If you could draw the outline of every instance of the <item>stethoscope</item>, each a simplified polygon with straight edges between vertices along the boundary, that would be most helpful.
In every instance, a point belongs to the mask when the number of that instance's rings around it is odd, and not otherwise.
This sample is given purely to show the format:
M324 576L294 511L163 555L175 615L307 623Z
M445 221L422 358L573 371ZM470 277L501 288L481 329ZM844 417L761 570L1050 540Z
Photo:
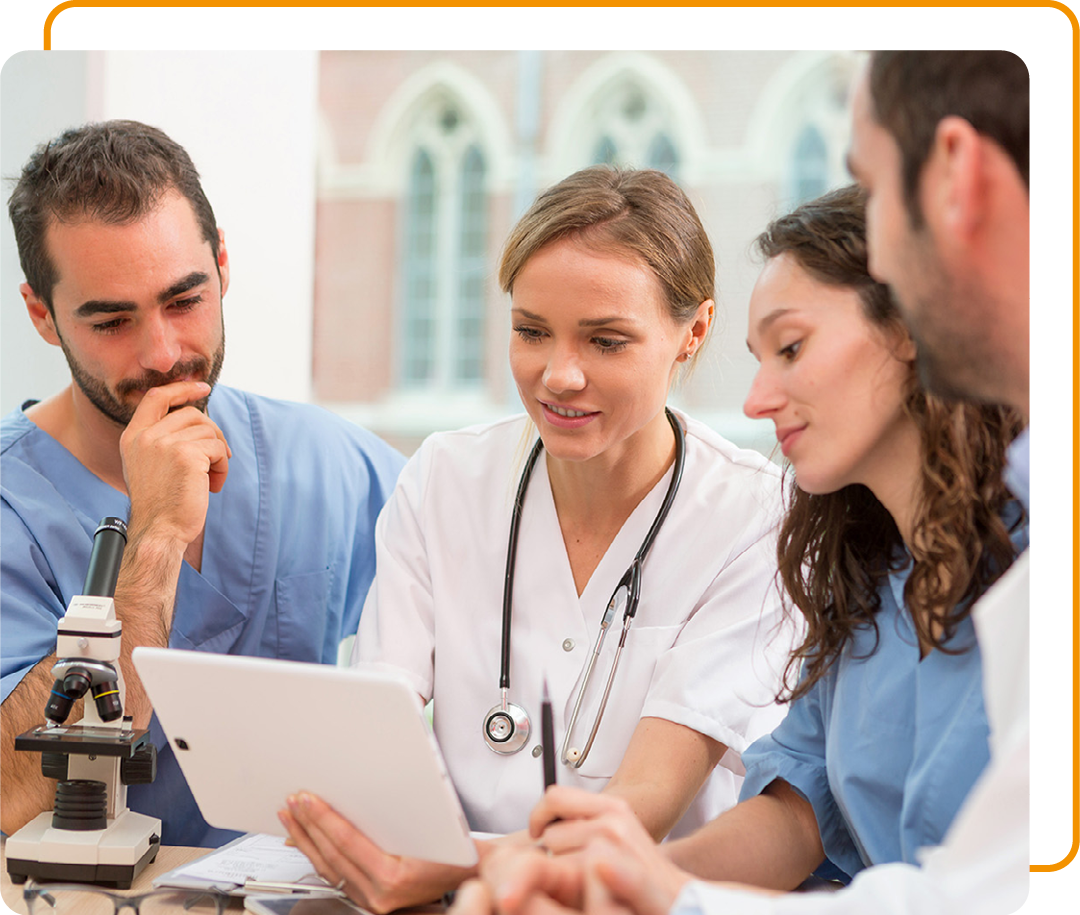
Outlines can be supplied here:
M676 450L673 473L664 500L633 561L620 580L607 605L586 671L575 702L560 754L562 763L578 769L586 759L594 741L607 703L622 651L640 600L642 565L670 509L679 487L685 464L685 431L670 409L665 408L665 414L675 434ZM513 508L508 545L503 598L500 681L501 701L485 714L482 736L491 750L502 755L516 754L527 743L531 729L530 717L523 707L508 701L513 584L520 519L525 495L534 467L542 450L542 440L538 439L527 459L519 484ZM570 745L582 702L609 628L618 606L620 595L625 599L622 633L594 723L584 748L580 750Z

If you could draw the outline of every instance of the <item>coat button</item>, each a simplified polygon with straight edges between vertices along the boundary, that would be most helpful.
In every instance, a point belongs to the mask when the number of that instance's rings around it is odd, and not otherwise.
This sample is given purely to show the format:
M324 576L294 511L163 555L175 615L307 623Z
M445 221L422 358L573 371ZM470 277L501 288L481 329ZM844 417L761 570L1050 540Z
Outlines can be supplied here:
M563 650L567 652L572 651L575 646L575 643L573 639L567 638L562 642L562 646Z

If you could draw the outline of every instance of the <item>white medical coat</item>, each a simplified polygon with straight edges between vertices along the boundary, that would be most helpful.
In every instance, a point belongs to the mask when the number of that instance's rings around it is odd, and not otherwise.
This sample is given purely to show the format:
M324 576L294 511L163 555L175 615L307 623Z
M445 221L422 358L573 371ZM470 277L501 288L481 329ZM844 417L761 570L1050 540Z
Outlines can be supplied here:
M489 425L430 436L407 465L376 526L377 574L361 617L354 660L388 664L404 673L421 697L434 699L434 729L472 829L501 833L523 828L543 789L542 762L532 752L539 744L540 693L546 676L553 704L555 741L558 748L606 605L641 544L664 499L672 470L642 500L615 538L579 599L565 550L544 460L538 460L524 500L514 583L509 699L529 711L533 730L524 750L504 757L487 748L481 732L486 713L499 701L502 594L512 505L523 464L537 434L525 416L517 416ZM794 633L783 622L776 585L775 533L781 507L779 469L754 452L739 449L699 422L681 417L687 429L686 465L679 493L643 567L641 600L595 744L579 770L558 765L558 782L599 791L615 772L641 716L660 717L697 730L730 748L672 835L697 827L736 802L742 773L737 754L780 721L784 710L772 703ZM621 628L617 617L591 683L574 737L580 747L591 726Z

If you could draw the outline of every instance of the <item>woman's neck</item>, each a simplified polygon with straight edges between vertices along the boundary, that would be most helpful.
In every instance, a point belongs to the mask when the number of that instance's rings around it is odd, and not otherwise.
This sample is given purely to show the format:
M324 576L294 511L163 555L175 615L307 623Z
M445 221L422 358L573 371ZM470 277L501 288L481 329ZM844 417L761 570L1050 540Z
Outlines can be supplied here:
M576 462L559 460L546 455L551 490L565 545L579 596L617 534L643 498L656 486L671 465L675 451L673 432L663 412L657 418L625 442L587 461Z
M606 517L619 516L624 520L664 475L671 465L675 452L673 432L663 412L629 439L586 461L564 461L546 455L547 467L553 496L560 519L580 518L587 522L595 522Z
M892 517L907 548L911 550L917 516L923 493L922 474L922 448L920 431L913 421L907 421L900 426L882 457L863 481Z

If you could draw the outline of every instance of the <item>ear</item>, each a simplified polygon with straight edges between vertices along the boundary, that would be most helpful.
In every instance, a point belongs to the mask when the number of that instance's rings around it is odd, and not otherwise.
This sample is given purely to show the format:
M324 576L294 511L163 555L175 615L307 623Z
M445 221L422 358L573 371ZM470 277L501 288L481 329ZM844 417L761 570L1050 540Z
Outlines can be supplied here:
M921 201L927 221L935 230L941 242L969 243L981 224L988 204L984 139L967 120L954 116L942 118L937 127L932 148L921 178Z
M217 265L221 279L221 296L223 298L228 288L229 282L229 260L225 241L224 230L219 228L218 234L219 243L218 248Z
M715 308L713 300L709 299L702 302L699 306L687 329L688 337L684 351L691 358L703 345L715 316Z
M893 345L893 354L895 358L904 363L913 364L917 358L917 346L910 334L906 329L897 329L896 336Z
M29 284L23 282L19 288L31 320L40 336L47 342L55 346L60 346L60 338L56 331L54 319L47 306L33 291Z

